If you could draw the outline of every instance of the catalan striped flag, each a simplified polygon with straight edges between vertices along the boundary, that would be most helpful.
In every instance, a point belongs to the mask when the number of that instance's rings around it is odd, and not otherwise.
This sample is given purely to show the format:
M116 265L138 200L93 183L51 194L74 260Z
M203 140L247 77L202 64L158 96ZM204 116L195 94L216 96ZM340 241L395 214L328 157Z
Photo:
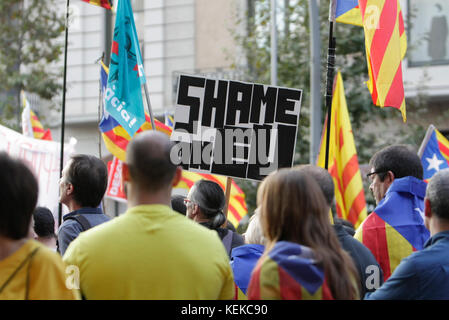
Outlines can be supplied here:
M399 0L333 0L332 3L336 22L363 26L365 31L365 45L369 78L367 85L372 97L373 102L376 106L385 107L383 106L393 107L401 110L404 122L406 121L406 111L402 76L401 61L405 56L407 48L407 42L402 12L399 4Z
M105 110L104 111L103 117L99 125L99 128L102 134L103 139L108 150L116 157L122 161L126 161L126 148L131 138L127 131ZM109 71L106 65L101 61L101 66L100 75L102 92L103 96L107 85L108 73ZM172 130L157 119L155 119L156 130L160 131L170 136ZM145 118L146 120L142 126L138 129L137 133L146 130L150 130L152 129L150 117L145 112Z
M228 210L228 221L232 223L236 228L240 221L247 213L247 209L245 201L245 195L244 193L235 182L232 178L230 198ZM181 181L173 188L178 188L185 189L189 190L197 180L205 179L213 181L220 185L225 193L227 177L223 176L202 173L183 170Z
M435 173L441 170L449 167L449 141L436 129L434 125L430 125L428 129L418 152L418 154L422 162L423 167L424 171L424 180L426 181L430 179Z
M343 81L339 71L334 81L334 90L332 102L332 108L329 144L329 150L328 171L333 177L335 188L336 208L338 216L349 221L357 228L367 215L366 205L361 173L359 167L357 154L345 97ZM318 166L324 168L325 164L326 146L327 123L325 123L322 136L321 148L318 158Z
M90 4L91 4L103 7L104 8L111 10L113 6L112 0L81 0Z
M424 197L427 184L423 181L414 177L409 176L407 177L395 179L387 191L385 196L379 203L375 209L356 231L354 237L370 249L382 269L385 282L389 278L399 264L401 260L416 251L423 249L425 243L430 236L429 232L424 225Z
M32 110L29 102L26 98L25 92L22 89L21 95L23 107L22 116L22 132L25 136L32 137L36 139L47 140L52 141L52 137L50 129L44 129L36 114Z
M249 300L334 300L326 281L324 270L313 257L313 251L309 248L295 243L284 241L278 241L269 252L260 259L252 273L247 293Z
M402 15L399 4L399 0L359 0L360 9L365 33L365 46L367 58L369 78L367 84L372 96L372 100L375 105L382 107L388 106L396 108L401 111L404 122L406 121L406 110L402 72L402 60L406 50L406 41Z

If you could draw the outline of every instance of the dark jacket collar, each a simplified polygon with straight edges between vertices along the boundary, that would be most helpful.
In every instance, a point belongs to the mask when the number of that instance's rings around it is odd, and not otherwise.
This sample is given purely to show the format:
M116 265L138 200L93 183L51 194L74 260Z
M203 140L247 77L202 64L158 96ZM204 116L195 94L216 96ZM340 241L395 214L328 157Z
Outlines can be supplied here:
M437 242L445 239L449 240L449 230L445 231L443 231L436 234L427 240L427 241L424 246L426 248L432 245L433 245Z
M98 207L99 208L88 207L84 207L77 210L71 212L63 216L63 221L65 221L68 217L77 215L78 214L103 214L103 213L102 209Z

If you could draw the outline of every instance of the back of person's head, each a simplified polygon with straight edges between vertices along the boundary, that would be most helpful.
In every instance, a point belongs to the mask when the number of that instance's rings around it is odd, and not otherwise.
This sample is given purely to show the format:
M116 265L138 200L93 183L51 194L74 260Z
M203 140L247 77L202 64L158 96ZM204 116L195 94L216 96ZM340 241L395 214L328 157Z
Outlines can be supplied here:
M421 161L417 154L408 145L393 145L383 148L375 153L370 160L369 164L374 170L374 172L378 172L379 177L381 181L384 181L386 172L390 171L393 172L395 179L410 176L420 179L423 179L423 169Z
M245 241L245 243L250 244L256 244L265 245L266 243L266 239L264 236L262 226L260 220L260 214L258 208L251 217L246 231L244 235Z
M193 187L193 191L191 194L191 201L199 206L201 213L204 218L209 220L208 227L212 229L216 229L220 227L226 221L226 217L224 215L223 210L225 206L226 199L222 188L216 183L212 181L203 179L196 181Z
M54 237L55 222L54 217L52 213L48 208L42 207L36 207L33 214L34 222L34 230L37 235L42 238Z
M38 194L38 183L35 177L29 168L21 161L10 157L4 152L0 152L0 235L13 240L19 240L26 237L29 233L32 214L37 202Z
M184 202L185 198L185 196L179 195L172 195L171 200L171 205L173 210L185 216L186 214L186 206Z
M318 184L324 196L329 207L331 207L335 196L334 184L333 179L329 172L325 169L314 165L299 165L294 167L294 169L303 171L310 175Z
M449 168L442 170L438 172L432 177L428 183L426 190L426 197L429 201L431 206L431 210L438 218L443 219L449 221Z
M147 130L136 135L127 146L126 163L129 169L129 173L133 184L146 191L155 192L161 190L170 186L176 172L177 166L171 161L170 154L173 144L165 134L152 130Z
M100 159L94 156L85 154L73 155L66 176L66 182L73 184L73 199L82 207L98 207L106 191L108 176L107 168L104 162Z
M329 221L327 204L323 194L316 181L307 173L300 170L290 169L281 169L265 178L266 180L261 191L264 194L258 195L261 218L262 225L267 242L267 252L279 241L288 241L309 247L313 250L316 261L322 265L327 275L329 285L334 299L352 299L358 296L357 290L354 286L354 281L358 281L358 275L351 259L342 249Z

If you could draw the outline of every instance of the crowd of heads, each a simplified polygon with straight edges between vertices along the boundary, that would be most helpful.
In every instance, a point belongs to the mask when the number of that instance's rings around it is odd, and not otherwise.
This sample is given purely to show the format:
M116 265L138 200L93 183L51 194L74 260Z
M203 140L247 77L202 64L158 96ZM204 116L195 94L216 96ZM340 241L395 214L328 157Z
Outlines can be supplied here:
M349 255L342 249L334 232L328 215L334 201L334 182L328 171L312 165L303 165L292 168L280 169L267 176L259 185L257 195L257 209L250 219L248 227L244 235L246 244L260 244L265 246L265 253L269 252L275 244L284 241L300 244L311 248L314 253L314 258L326 271L326 275L333 297L337 299L350 299L358 294L353 284L357 281L357 272ZM22 161L16 160L1 151L0 156L0 186L0 236L18 240L27 236L33 214L36 237L55 237L55 223L52 213L46 208L36 207L38 192L38 183L32 172ZM128 146L126 162L124 166L124 180L129 192L140 196L162 192L170 194L172 186L179 180L180 170L170 159L170 152L173 145L164 135L156 132L147 132L136 136ZM98 207L106 192L108 174L107 168L102 160L90 155L74 155L64 170L60 185L60 202L65 203L73 201L83 207ZM221 186L210 180L199 180L191 187L187 196L171 196L171 207L176 211L190 219L207 224L209 229L217 229L226 225L226 197ZM368 175L372 180L370 187L377 203L383 198L392 180L408 176L423 179L423 169L419 157L405 145L394 145L375 152L369 163L371 171ZM427 205L437 218L449 221L449 169L437 173L429 182L426 193Z

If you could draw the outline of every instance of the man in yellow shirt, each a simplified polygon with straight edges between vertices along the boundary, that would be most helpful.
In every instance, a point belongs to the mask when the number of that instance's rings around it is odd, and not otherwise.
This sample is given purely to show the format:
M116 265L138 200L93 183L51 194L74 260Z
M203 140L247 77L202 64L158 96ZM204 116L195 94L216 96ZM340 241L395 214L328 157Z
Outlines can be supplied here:
M66 278L67 269L60 256L36 241L29 238L32 216L38 197L38 182L26 165L20 161L9 157L5 152L0 152L0 261L0 300L20 300L24 299L41 300L54 299L58 300L63 299L71 300L78 298L78 293L73 290L77 284L70 278Z
M181 178L182 172L181 168L173 164L170 158L172 144L166 136L154 131L145 131L134 137L127 148L127 160L123 167L123 178L128 199L128 210L122 215L110 221L86 231L70 244L64 256L64 260L67 264L79 267L81 293L85 299L209 299L232 299L234 290L233 277L227 254L217 234L177 213L170 208L172 186L176 185Z

